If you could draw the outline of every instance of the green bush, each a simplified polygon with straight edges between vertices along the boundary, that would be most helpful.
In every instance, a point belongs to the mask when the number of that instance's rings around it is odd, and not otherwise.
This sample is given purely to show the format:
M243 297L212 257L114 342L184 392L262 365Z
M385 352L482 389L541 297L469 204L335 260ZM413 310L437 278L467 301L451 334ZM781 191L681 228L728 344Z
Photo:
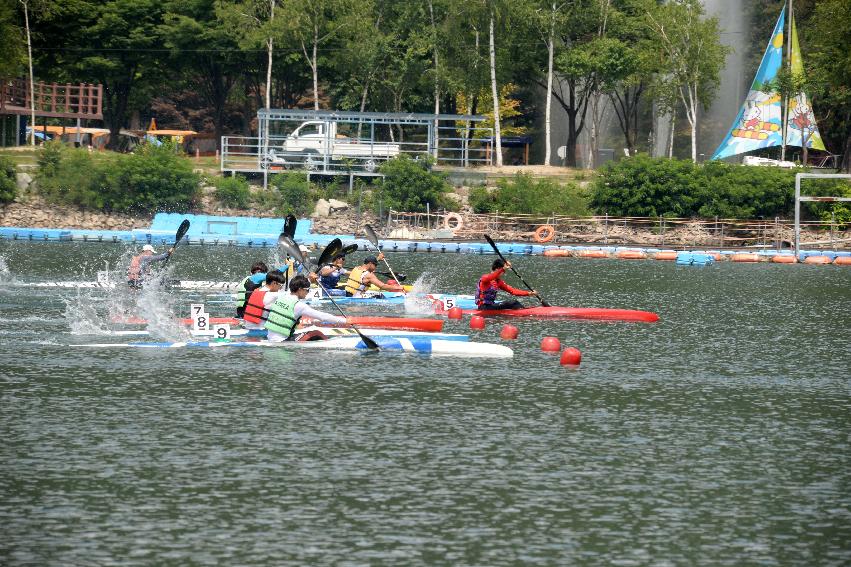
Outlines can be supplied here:
M791 217L794 213L794 182L797 171L768 167L745 166L716 162L697 165L685 160L655 159L644 156L637 156L606 165L593 185L591 205L596 212L619 216L719 217L748 219L755 218ZM843 183L813 181L807 190L809 194L840 194ZM818 217L818 206L806 205L803 210Z
M17 194L17 187L16 168L14 162L8 158L0 156L0 203L7 203L13 201Z
M447 194L452 190L444 175L430 170L432 159L427 156L421 156L416 160L404 154L382 164L379 170L385 177L377 198L382 199L384 210L391 209L409 212L425 212L427 202L432 210L443 208L451 210L458 205Z
M196 200L198 188L198 176L192 172L192 165L178 155L173 145L165 144L159 147L145 144L137 148L133 155L111 154L100 155L96 161L88 151L60 145L47 144L43 149L38 160L38 186L41 193L51 202L76 205L85 208L107 211L148 212L159 211L186 212Z
M292 213L297 216L303 216L312 212L315 199L306 172L289 172L272 176L270 191L259 193L258 204L263 208L284 215Z
M215 196L216 200L225 206L238 209L248 209L251 199L251 192L248 182L243 177L237 176L216 178L214 182L216 187Z
M557 214L573 216L588 216L587 193L574 184L562 185L548 179L535 180L530 174L518 173L511 179L501 179L493 191L483 187L476 187L471 190L469 201L475 212L480 213L501 212L517 214L529 214L544 215Z

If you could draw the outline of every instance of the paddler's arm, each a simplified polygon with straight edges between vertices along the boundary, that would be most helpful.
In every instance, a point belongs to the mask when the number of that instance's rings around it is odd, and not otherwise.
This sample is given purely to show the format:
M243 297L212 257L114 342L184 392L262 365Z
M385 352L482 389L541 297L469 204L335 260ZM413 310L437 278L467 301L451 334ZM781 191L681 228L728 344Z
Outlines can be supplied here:
M324 322L341 325L346 323L346 318L339 316L337 316L314 309L303 302L299 301L295 306L294 311L296 318L301 317L306 317L311 319L320 320Z
M504 281L500 280L498 283L498 287L502 290L507 292L515 296L526 296L537 295L537 292L533 291L529 291L515 288L505 283Z
M492 281L502 277L501 276L505 273L505 268L500 268L488 274L485 274L481 279L483 285L486 286L492 282Z
M403 291L404 288L400 285L394 285L383 282L376 276L372 272L367 276L366 281L374 285L380 289L386 291Z

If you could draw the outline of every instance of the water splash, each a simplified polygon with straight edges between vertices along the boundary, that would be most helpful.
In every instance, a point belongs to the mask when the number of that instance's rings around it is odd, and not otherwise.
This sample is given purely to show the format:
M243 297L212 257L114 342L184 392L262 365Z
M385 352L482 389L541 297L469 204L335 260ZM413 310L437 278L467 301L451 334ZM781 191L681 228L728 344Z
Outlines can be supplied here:
M0 255L0 284L14 284L18 283L16 278L11 272L8 266L6 257Z
M177 318L183 315L178 304L178 297L168 293L162 285L171 275L171 268L167 267L154 273L145 282L141 290L129 291L133 296L135 307L134 311L136 315L147 322L147 329L152 337L173 341L180 341L185 340L191 335Z
M82 293L79 289L75 295L65 299L65 307L64 316L69 325L71 334L74 335L102 335L109 334L110 330L107 323L95 307L95 301L93 301L91 293Z
M432 300L425 297L427 294L431 293L437 283L437 277L428 272L424 272L413 282L411 291L405 296L405 312L418 315L429 315L434 314L435 310L434 304Z

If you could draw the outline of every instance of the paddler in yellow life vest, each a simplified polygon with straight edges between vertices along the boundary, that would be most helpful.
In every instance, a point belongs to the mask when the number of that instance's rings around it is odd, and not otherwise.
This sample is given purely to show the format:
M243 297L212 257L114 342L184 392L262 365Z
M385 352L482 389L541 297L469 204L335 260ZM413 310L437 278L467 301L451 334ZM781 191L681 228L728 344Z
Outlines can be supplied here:
M259 261L252 264L250 271L250 275L246 276L240 283L237 289L237 317L242 318L244 314L246 302L253 291L262 286L268 271L267 265L263 261Z
M346 318L329 314L309 307L304 301L310 287L310 282L307 277L298 274L289 283L290 294L286 295L279 293L277 299L268 309L268 315L265 322L265 327L268 332L268 340L274 342L281 342L292 339L296 328L301 318L305 317L330 323L341 325L346 323Z
M158 255L154 255L155 248L149 244L144 244L141 254L132 257L128 270L128 285L135 290L141 288L144 280L150 273L150 263L164 261L170 256L174 249L173 247L169 248L166 252Z
M378 261L383 260L384 255L380 253L378 257L370 256L365 259L363 264L352 269L345 287L346 296L355 297L362 297L371 284L384 291L404 291L403 286L396 284L389 284L381 281L374 273L377 267Z

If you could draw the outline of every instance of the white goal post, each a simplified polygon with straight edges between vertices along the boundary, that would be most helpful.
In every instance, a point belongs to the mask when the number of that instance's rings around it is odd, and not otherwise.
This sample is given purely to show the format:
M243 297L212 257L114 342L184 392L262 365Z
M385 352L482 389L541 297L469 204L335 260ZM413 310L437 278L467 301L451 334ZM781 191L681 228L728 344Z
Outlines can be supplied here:
M800 251L800 204L802 201L819 202L851 202L851 197L827 196L823 197L809 196L801 196L801 180L805 178L847 179L851 179L851 174L832 174L810 173L797 173L795 179L795 233L794 252L797 259Z

